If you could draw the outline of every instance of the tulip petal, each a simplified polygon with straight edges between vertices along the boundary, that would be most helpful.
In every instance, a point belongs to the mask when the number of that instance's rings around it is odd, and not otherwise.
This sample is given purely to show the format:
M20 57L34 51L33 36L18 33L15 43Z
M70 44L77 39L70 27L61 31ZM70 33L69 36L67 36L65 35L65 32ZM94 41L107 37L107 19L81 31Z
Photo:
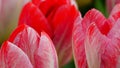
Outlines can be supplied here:
M108 19L114 24L120 17L120 4L119 4L115 5L115 6L112 10Z
M64 5L59 8L58 9L55 14L51 23L52 23L54 31L54 36L53 41L57 50L59 59L60 66L62 66L70 61L72 57L72 34L73 24L75 20L75 19L79 13L77 9L73 6L68 5Z
M87 64L85 52L84 41L85 37L85 33L82 27L81 20L82 22L81 16L78 16L74 24L73 33L73 45L72 46L73 50L73 54L76 67L77 68L87 68Z
M36 31L30 27L29 27L25 25L22 25L18 27L13 33L10 37L10 41L12 42L22 49L28 56L31 62L35 68L58 68L58 61L56 52L53 46L54 46L52 42L48 36L44 33L41 34L41 38Z
M25 52L28 56L32 64L35 65L34 56L34 54L36 50L39 46L40 41L40 37L37 32L33 29L25 25L22 25L18 27L11 35L9 41L13 42L15 44Z
M42 30L43 31L44 31L48 33L51 38L52 34L52 31L50 26L48 22L47 21L47 20L43 14L39 9L39 8L30 2L27 4L26 4L21 13L19 21L19 25L24 24L26 24L32 27L40 34Z
M7 41L8 42L5 42L2 46L2 48L0 52L0 68L33 68L33 67L27 55L19 48L13 44Z
M104 37L105 37L105 36L101 34L99 30L95 24L96 23L93 23L89 26L85 40L85 47L86 57L88 65L88 68L100 68L101 64L101 53L104 53L106 45L103 43L107 42L107 38L106 41Z
M89 68L117 68L117 67L119 68L120 62L120 50L119 52L120 48L120 44L119 46L120 43L118 42L114 39L110 39L108 38L99 31L99 29L94 25L96 24L91 24L89 28L88 29L85 41L85 48L87 60Z
M76 21L74 26L73 33L73 46L74 58L76 63L76 67L80 67L84 68L87 67L86 57L85 52L85 45L84 41L86 36L86 32L89 26L92 22L95 22L95 24L98 28L102 34L107 35L110 29L111 29L111 25L113 25L108 21L107 20L98 10L94 9L90 10L87 12L82 20L82 22L80 18L79 17L78 21Z
M93 10L89 10L85 15L82 22L83 27L86 31L87 27L91 24L89 23L95 22L95 23L100 30L103 34L107 35L107 34L111 28L112 25L111 22L110 22L104 17L102 13L95 9L91 9Z
M107 36L112 39L115 38L113 39L118 39L119 41L120 37L120 29L119 31L120 27L120 19L118 19L111 29Z
M46 17L50 14L48 13L51 13L53 9L55 9L62 5L66 4L70 4L70 0L32 0L33 3L38 6L43 13Z
M58 60L56 51L53 44L51 40L46 33L42 32L41 34L40 43L38 48L35 53L35 60L36 62L34 63L38 64L35 66L38 68L58 68Z

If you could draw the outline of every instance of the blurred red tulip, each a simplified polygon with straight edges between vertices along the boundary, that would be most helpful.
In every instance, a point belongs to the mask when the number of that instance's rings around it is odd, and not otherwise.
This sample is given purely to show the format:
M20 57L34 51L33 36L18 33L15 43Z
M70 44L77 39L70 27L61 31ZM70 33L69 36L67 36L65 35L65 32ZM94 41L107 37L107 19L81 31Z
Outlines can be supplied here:
M4 41L7 37L8 39L8 37L11 32L15 27L18 21L19 14L23 6L29 1L31 0L0 0L0 42L1 44L3 40Z
M108 19L105 18L102 14L102 13L95 9L89 10L82 19L81 16L78 16L74 25L73 34L73 50L75 63L77 68L119 68L120 66L120 57L119 59L120 53L120 29L120 10L118 10L118 6L120 9L120 4L119 4L115 6L110 15Z
M73 4L72 0L60 0L62 1L56 0L33 0L33 3L28 3L23 9L21 13L21 15L19 21L19 25L24 24L26 24L32 27L33 27L40 35L41 31L45 31L50 36L52 40L55 45L58 55L59 59L59 63L61 67L62 66L70 61L72 57L72 32L73 24L75 20L76 17L78 16L79 12L75 6L75 4Z

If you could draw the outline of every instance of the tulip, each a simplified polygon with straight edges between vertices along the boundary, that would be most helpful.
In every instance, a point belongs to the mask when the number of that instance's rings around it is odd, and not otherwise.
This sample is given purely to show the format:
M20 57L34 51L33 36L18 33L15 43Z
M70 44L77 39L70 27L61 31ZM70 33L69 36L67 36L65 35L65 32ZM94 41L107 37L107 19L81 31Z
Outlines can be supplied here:
M72 56L72 32L73 24L75 20L76 17L78 16L79 12L75 6L75 4L69 0L60 0L62 1L54 0L43 0L45 1L41 0L33 0L33 2L31 2L25 5L25 6L22 11L20 16L19 23L18 25L25 24L26 24L32 27L33 27L40 35L41 31L45 31L51 38L56 48L59 59L59 61L60 67L65 65L66 64L71 60Z
M2 46L0 54L1 54L0 57L0 68L13 68L15 67L20 68L58 68L58 60L56 51L52 42L48 35L44 32L43 33L42 31L40 36L34 29L30 27L25 25L22 25L15 29L15 30L11 35L8 41L11 41L9 42L5 42Z
M113 8L113 9L108 19L105 18L103 14L99 11L95 9L92 9L87 12L83 18L79 15L76 19L75 24L74 22L73 35L73 51L74 57L76 68L119 68L120 66L120 58L119 60L120 52L120 40L119 42L120 36L120 14L120 10L118 10L118 6L120 9L120 3Z
M0 44L6 39L7 39L12 30L14 29L18 21L19 15L22 8L28 1L31 1L29 0L0 0Z

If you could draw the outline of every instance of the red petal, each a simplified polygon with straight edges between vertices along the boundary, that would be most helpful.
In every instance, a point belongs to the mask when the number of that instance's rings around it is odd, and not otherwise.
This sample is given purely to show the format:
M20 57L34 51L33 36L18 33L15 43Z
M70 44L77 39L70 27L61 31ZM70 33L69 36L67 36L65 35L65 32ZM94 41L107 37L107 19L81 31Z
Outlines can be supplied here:
M40 9L46 17L47 16L48 16L51 11L56 8L64 4L70 4L70 0L32 0L32 2L36 5L38 5Z
M31 3L26 4L21 13L19 21L19 25L24 24L26 24L32 27L40 34L42 30L43 31L44 31L48 33L50 37L51 35L52 37L52 31L50 26L45 17L39 9L39 8L30 2Z
M57 54L51 39L50 39L46 33L42 32L41 34L40 43L38 48L35 53L35 62L36 60L35 64L36 62L36 67L39 68L58 68L58 61Z
M71 60L72 54L72 34L73 24L75 20L75 19L77 16L79 12L78 11L74 6L66 5L64 5L60 7L56 12L53 18L52 23L54 30L54 36L53 41L56 47L58 54L60 62L61 65L59 66L66 64L67 63Z
M52 42L48 36L43 33L41 35L41 39L40 37L37 33L36 31L29 27L24 25L22 25L18 27L13 33L10 37L10 41L12 42L22 49L28 56L31 62L34 66L36 68L49 68L47 67L51 68L49 67L53 68L57 68L58 66L57 54L56 53L54 48L52 47L54 46ZM19 29L20 29L23 28L20 32ZM49 47L50 49L47 48Z
M29 59L27 55L19 48L13 44L9 42L5 42L2 46L2 48L0 54L0 68L33 68L32 64L31 64Z

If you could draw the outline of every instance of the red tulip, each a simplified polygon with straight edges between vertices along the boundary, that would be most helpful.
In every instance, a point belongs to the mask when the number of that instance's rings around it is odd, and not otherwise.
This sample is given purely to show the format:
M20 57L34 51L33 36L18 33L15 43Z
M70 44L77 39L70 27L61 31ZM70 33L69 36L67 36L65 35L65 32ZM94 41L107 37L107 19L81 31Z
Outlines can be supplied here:
M54 43L58 54L59 60L60 67L61 66L62 66L70 61L72 57L72 30L74 21L77 16L78 16L79 12L76 8L71 2L71 0L60 0L62 1L54 0L33 0L33 3L28 3L23 9L20 16L19 25L24 24L26 24L32 27L33 27L40 35L41 31L45 31L51 38L53 42Z
M47 34L43 32L42 31L40 37L39 35L35 30L30 27L25 25L22 25L18 27L11 35L9 41L13 43L6 42L5 45L4 43L0 55L1 59L0 57L1 61L0 62L1 62L0 67L4 68L4 66L9 66L6 68L11 68L18 66L20 68L26 67L29 68L34 68L32 67L37 68L58 68L58 60L56 51L53 44L51 40Z
M120 58L119 60L120 52L120 40L119 42L120 36L120 10L117 9L117 7L119 7L120 3L119 5L116 5L114 9L112 11L108 19L105 18L98 10L94 9L91 10L87 12L83 18L83 20L80 15L76 20L75 25L74 23L73 36L73 50L75 63L77 68L119 68L120 66Z

